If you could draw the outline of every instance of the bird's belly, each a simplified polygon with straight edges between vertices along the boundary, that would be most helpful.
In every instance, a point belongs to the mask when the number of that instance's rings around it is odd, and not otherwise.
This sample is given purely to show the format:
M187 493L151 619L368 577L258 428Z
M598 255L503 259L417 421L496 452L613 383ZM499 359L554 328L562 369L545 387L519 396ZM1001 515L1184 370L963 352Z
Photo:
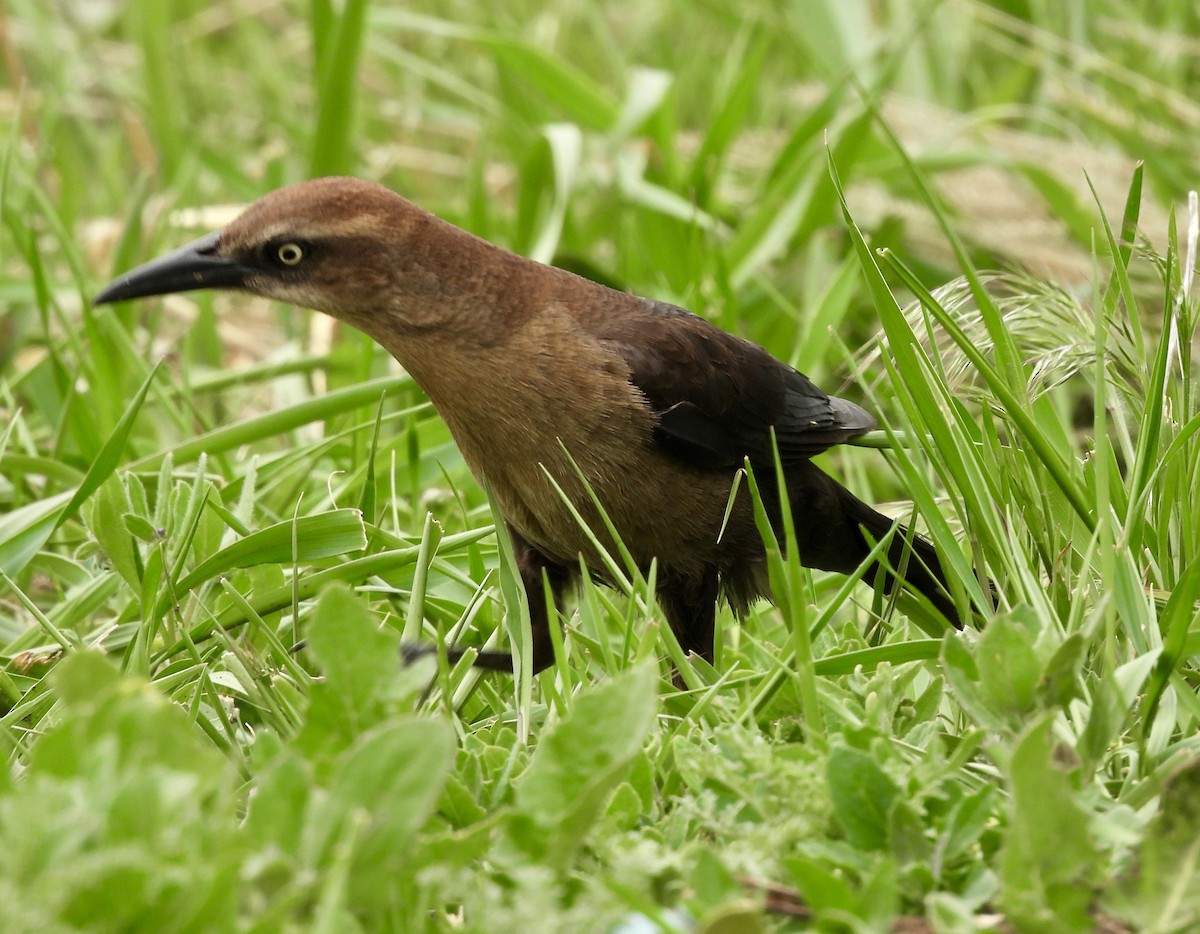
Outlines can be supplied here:
M488 476L498 510L523 538L553 561L576 566L581 557L592 571L603 576L605 562L601 548L621 566L621 549L607 530L610 522L624 549L644 571L653 560L684 573L720 562L722 524L733 478L731 474L681 470L677 464L652 458L631 458L618 463L587 461L539 463L537 471L522 470L493 472ZM739 496L738 516L745 511L745 496Z

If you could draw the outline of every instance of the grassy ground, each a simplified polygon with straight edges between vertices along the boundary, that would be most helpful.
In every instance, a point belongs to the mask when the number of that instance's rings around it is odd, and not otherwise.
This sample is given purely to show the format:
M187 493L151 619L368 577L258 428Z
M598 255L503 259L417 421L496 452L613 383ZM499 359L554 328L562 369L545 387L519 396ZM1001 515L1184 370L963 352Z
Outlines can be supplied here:
M1200 427L1195 350L1195 127L1200 124L1199 13L1188 4L1011 2L559 3L113 2L10 0L0 11L0 112L0 699L0 914L3 930L942 931L1191 931L1200 926L1197 654L1200 650ZM716 665L686 667L687 691L671 685L672 645L642 581L618 592L586 585L565 620L558 665L530 682L397 658L402 637L480 644L520 631L519 603L483 497L420 391L363 337L298 310L202 294L93 310L87 298L113 274L225 222L235 205L286 182L335 171L373 177L496 243L701 312L879 413L878 449L843 449L826 461L862 497L919 522L946 556L960 601L984 608L975 631L932 635L867 586L774 560L780 608L763 605L741 626L725 615ZM975 572L997 581L994 610Z

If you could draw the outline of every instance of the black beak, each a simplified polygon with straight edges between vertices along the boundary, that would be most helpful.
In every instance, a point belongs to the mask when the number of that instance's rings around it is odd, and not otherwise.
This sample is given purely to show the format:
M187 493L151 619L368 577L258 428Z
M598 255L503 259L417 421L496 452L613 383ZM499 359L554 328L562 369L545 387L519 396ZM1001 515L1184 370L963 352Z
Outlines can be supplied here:
M243 288L247 277L254 272L252 268L216 255L216 248L221 235L218 231L201 238L169 254L137 267L121 276L102 290L93 300L94 306L137 298L175 293L206 288Z

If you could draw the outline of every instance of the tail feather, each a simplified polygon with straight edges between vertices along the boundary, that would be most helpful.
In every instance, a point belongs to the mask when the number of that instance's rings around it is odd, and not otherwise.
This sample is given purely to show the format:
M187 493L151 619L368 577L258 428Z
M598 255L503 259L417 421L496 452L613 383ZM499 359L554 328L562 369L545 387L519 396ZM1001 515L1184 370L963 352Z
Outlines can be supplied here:
M923 595L955 628L963 629L963 622L949 593L949 589L939 556L933 545L926 539L899 524L887 548L887 563L890 568L902 572L904 581L911 587ZM860 501L845 490L846 503L846 513L869 537L863 536L864 546L869 549L890 532L895 522ZM885 568L884 592L891 593L895 585L895 574Z
M892 532L894 522L859 499L810 463L789 475L788 491L802 562L806 566L848 574L854 573L870 553L876 543ZM902 570L906 584L922 594L954 627L962 629L963 622L950 596L944 572L937 552L929 541L899 525L888 546L886 567L879 563L869 571L866 579L870 580L874 571L884 573L884 592L891 593L897 583L894 571Z

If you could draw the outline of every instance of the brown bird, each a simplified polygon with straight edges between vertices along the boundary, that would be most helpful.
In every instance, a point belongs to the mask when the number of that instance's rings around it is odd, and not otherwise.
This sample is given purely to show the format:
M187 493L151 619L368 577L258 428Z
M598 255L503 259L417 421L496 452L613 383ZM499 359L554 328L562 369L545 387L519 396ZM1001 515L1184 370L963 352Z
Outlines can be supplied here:
M765 551L745 482L729 505L736 474L750 461L775 530L782 529L773 440L777 447L802 564L849 575L894 525L812 464L812 456L874 428L874 419L856 404L826 395L806 377L763 350L676 306L621 292L505 251L447 223L378 185L350 178L323 178L284 188L262 197L226 228L121 276L95 298L97 304L203 288L236 289L322 311L365 332L394 355L426 392L446 422L474 475L487 486L510 531L531 614L534 671L554 661L542 575L558 601L579 573L580 559L601 580L606 565L566 499L612 556L619 554L594 503L598 500L635 564L645 573L656 560L657 599L682 648L712 661L716 603L722 594L738 613L766 592ZM889 593L897 570L951 622L962 626L936 553L928 542L898 527L879 571ZM475 664L498 669L512 665L508 652L484 652Z

